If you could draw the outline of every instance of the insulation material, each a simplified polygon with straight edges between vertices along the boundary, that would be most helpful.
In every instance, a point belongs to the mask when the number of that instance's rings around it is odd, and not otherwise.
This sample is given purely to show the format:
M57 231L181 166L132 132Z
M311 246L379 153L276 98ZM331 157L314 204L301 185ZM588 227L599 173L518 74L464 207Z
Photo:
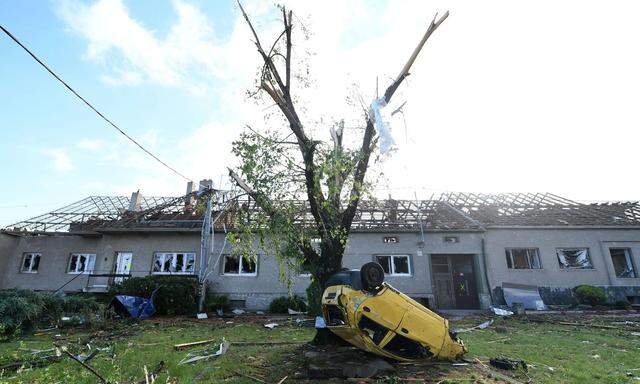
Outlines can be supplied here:
M503 283L502 287L505 300L508 306L513 307L515 303L522 303L525 309L534 310L546 310L547 308L540 295L537 286L522 285L520 284Z
M380 153L385 154L389 152L395 144L395 141L391 133L391 114L384 110L387 104L384 96L372 101L370 108L370 117L373 121L374 127L380 138Z

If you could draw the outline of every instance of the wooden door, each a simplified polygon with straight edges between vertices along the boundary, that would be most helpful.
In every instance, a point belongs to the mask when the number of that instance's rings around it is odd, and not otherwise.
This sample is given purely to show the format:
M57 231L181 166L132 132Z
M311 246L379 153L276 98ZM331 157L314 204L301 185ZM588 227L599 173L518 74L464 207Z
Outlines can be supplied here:
M431 255L431 262L432 274L434 282L436 305L437 308L450 309L455 308L455 302L450 262L447 255Z

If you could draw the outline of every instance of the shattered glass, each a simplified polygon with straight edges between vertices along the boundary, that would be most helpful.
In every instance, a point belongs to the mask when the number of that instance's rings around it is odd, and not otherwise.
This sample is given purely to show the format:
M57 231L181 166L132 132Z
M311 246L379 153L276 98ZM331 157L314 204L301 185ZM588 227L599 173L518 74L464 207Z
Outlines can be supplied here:
M593 268L592 262L591 262L587 248L567 248L563 249L558 249L557 254L558 260L561 268L566 269L574 268L591 269Z
M636 278L636 273L631 258L631 254L630 249L626 248L610 248L610 254L615 271L616 277L621 278Z

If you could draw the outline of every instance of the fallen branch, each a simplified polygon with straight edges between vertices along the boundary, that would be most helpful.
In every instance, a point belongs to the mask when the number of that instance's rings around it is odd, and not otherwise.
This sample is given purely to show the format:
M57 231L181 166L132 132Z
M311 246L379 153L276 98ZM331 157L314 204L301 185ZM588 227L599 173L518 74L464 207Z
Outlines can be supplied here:
M174 349L177 350L185 349L197 346L209 344L218 341L218 339L207 339L209 340L205 340L193 342L178 344L174 345Z
M92 373L97 377L98 377L103 384L108 384L108 381L105 379L91 367L66 350L67 349L63 349L62 352L77 362Z

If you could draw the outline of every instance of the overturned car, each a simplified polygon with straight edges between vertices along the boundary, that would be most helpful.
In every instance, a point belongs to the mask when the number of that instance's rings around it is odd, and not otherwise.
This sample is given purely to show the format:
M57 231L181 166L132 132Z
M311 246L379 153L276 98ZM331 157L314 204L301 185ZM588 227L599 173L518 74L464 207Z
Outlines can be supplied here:
M322 309L327 328L340 337L358 348L386 357L402 361L411 361L431 359L444 359L453 360L468 352L462 341L449 331L449 322L384 282L384 271L379 264L372 262L362 266L361 270L344 270L333 275L328 281L322 297Z

